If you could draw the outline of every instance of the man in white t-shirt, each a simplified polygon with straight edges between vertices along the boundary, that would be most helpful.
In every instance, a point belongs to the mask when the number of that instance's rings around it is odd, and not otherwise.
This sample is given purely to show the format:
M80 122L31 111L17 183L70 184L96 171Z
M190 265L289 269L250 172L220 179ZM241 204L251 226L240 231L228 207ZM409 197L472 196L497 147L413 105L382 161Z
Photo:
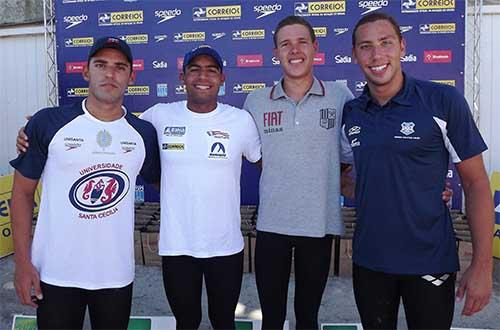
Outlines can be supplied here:
M134 201L135 181L139 172L148 182L157 182L159 178L158 144L153 126L149 123L139 119L122 106L126 86L134 81L135 75L132 69L132 54L127 44L118 38L106 37L96 41L89 54L88 63L83 72L84 79L89 82L89 94L86 99L73 105L42 109L34 115L24 129L31 142L29 148L10 163L15 169L12 197L12 221L15 256L15 287L21 303L37 308L37 325L39 329L82 329L85 311L88 306L92 329L127 329L131 308L134 273ZM32 244L30 238L33 214L33 196L40 179L42 183L42 194L37 224Z
M159 253L162 257L164 285L167 297L176 320L178 329L197 329L201 321L201 292L203 278L207 290L209 318L214 329L235 329L234 314L238 300L242 281L244 243L240 228L240 181L242 156L251 162L259 161L261 156L259 135L253 119L246 111L217 102L218 89L225 80L222 58L213 48L203 45L187 53L184 58L183 69L180 78L186 86L187 101L155 105L142 114L141 118L152 123L156 129L159 144L162 171L161 186L161 219Z

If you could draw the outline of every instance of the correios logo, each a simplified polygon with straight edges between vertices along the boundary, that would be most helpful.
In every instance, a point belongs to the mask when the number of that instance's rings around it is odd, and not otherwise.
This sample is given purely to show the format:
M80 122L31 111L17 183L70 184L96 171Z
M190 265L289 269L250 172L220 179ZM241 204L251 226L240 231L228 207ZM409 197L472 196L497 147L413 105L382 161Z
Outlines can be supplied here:
M365 10L365 11L361 13L361 16L388 6L389 2L388 0L365 0L363 1L359 1L358 3L358 7Z
M78 210L86 212L97 212L109 209L115 206L125 197L129 190L130 186L130 181L127 175L123 171L112 169L104 169L87 174L82 177L73 184L69 192L69 199L72 205Z
M267 16L274 14L277 12L282 10L282 5L278 3L276 3L272 5L267 4L259 5L253 6L254 12L261 14L255 19L260 19Z
M63 19L64 23L68 24L65 29L69 29L82 23L88 20L88 16L84 14L82 14L78 16L64 16Z
M160 24L164 22L172 19L178 17L176 16L180 16L182 13L181 9L175 8L176 9L163 10L159 10L155 11L155 17L160 19L159 20L156 24Z

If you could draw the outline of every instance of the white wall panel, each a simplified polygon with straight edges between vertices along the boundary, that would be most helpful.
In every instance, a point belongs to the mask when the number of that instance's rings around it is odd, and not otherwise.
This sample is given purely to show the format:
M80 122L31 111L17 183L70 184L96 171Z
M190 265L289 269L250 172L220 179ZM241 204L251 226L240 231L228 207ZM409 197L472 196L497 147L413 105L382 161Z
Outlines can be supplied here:
M43 31L43 26L24 26L18 28L0 29L0 176L13 172L7 161L15 157L15 138L19 127L25 123L25 116L47 105L46 89L45 58L45 51Z

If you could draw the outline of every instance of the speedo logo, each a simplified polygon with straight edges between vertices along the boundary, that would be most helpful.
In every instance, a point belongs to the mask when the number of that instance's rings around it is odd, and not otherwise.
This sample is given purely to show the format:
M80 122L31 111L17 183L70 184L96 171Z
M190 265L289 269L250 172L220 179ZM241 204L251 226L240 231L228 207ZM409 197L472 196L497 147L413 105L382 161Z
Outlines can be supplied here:
M222 38L227 34L224 32L215 32L211 34L212 38L214 41Z
M346 11L346 0L341 0L339 1L327 1L305 2L295 2L294 7L294 12L296 16L324 16L341 15L345 15Z
M267 4L261 5L257 5L253 7L254 11L255 12L261 14L255 19L260 19L267 16L274 14L277 12L282 10L282 5L278 3L276 3L272 5Z
M413 26L409 25L405 25L407 26L400 26L400 32L401 34L411 31L413 28Z
M422 34L442 34L455 33L456 31L456 24L454 23L435 23L431 24L420 24L419 27L419 33Z
M265 30L263 29L257 29L249 30L251 29L247 30L234 30L232 33L232 40L253 40L264 39L265 37Z
M229 6L221 6L199 7L194 7L192 11L192 15L193 21L221 20L228 20L241 19L241 5L231 5Z
M358 7L362 9L365 9L365 11L361 13L361 16L388 6L389 2L388 0L369 0L367 1L359 1L358 3Z
M335 36L338 36L343 34L349 31L350 30L346 27L340 27L338 28L334 28L334 30L333 30L335 34Z
M88 16L84 14L82 14L78 16L64 16L63 18L63 22L67 24L68 24L65 29L69 29L82 23L88 20Z
M159 19L156 24L160 24L166 21L173 19L182 14L182 10L177 8L169 10L159 10L155 11L155 17Z

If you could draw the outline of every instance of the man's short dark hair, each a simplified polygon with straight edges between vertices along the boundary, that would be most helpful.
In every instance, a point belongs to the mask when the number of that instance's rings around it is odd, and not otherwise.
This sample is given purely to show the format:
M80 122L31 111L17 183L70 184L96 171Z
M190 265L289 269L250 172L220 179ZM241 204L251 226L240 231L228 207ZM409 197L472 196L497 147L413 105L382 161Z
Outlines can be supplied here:
M389 22L393 27L398 37L399 41L403 40L402 39L402 35L401 34L399 25L395 18L385 13L379 12L376 13L372 13L365 16L360 19L356 24L353 31L352 36L352 45L354 48L356 40L355 35L357 31L360 26L368 23L372 23L379 20L384 20Z
M277 47L277 35L280 30L286 26L291 25L299 24L304 26L308 29L312 42L316 41L316 37L314 31L314 30L309 22L303 18L298 16L291 15L281 20L276 27L275 30L273 37L274 42L274 46Z

